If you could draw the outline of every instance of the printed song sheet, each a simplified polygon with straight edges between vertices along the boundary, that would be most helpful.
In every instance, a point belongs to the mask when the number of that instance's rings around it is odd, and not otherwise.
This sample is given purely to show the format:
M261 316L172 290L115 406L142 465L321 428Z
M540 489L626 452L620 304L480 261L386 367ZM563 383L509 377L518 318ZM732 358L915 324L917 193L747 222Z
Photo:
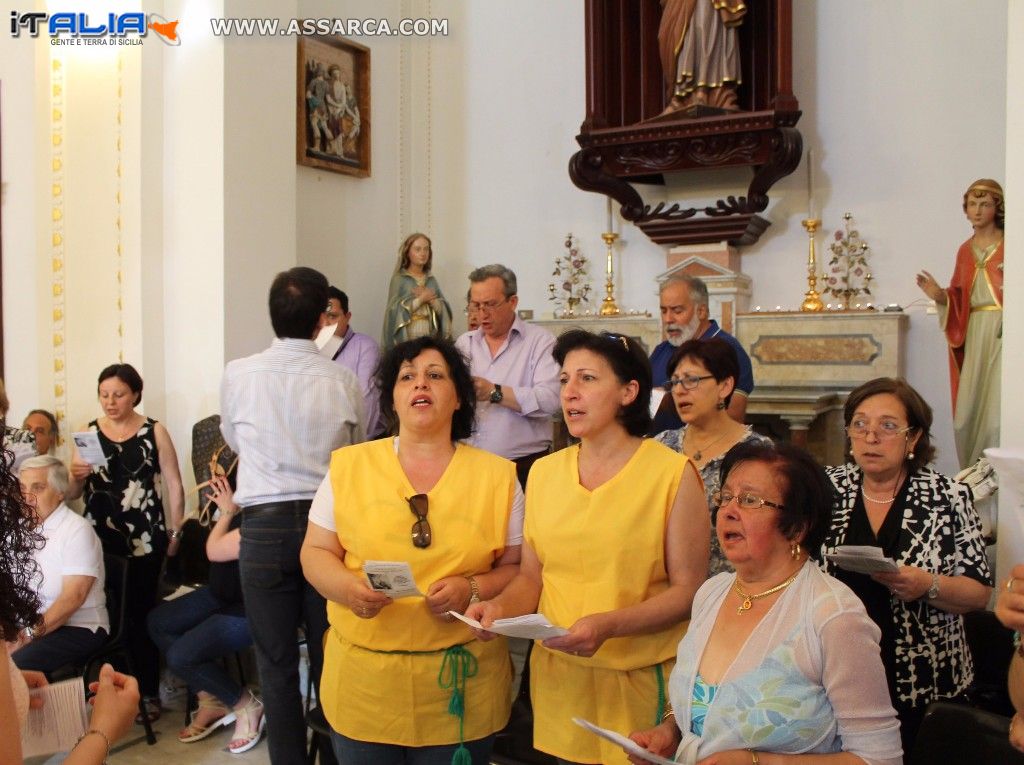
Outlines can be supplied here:
M365 561L363 567L364 572L371 588L394 599L424 595L417 586L410 566L407 562L391 561Z
M86 732L87 710L82 677L77 677L32 690L32 695L44 699L40 709L30 709L22 737L23 756L27 758L67 751L74 747L79 738Z
M539 613L525 615L518 617L497 620L486 630L494 633L510 637L540 640L562 636L568 634L568 630L552 625L544 615ZM477 629L485 629L479 622L450 610L450 615Z

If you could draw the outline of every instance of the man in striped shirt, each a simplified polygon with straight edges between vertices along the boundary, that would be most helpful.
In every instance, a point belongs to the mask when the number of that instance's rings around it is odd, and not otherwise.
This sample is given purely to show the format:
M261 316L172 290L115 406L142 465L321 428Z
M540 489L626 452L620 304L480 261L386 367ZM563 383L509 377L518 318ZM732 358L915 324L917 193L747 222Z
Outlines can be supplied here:
M270 289L269 309L276 338L266 351L228 363L221 386L222 435L240 458L235 503L242 508L240 571L247 616L254 641L269 736L268 748L273 765L305 763L305 728L299 682L298 626L304 627L314 681L319 682L322 660L322 636L328 627L325 600L303 577L299 559L310 503L327 470L332 450L366 439L362 394L355 374L320 354L313 340L322 327L328 300L328 280L311 268L297 267L277 275Z

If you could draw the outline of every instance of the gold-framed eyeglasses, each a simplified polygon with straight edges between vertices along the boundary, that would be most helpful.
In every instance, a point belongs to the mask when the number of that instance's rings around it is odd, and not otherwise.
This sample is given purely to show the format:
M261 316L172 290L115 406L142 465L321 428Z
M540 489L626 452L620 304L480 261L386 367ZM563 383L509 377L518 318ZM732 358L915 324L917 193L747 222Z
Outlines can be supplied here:
M855 418L845 429L848 436L852 439L861 439L866 438L869 432L873 432L877 440L887 440L896 438L913 430L913 426L902 426L894 420L883 420L872 426L867 419Z
M680 377L673 377L669 379L668 384L669 391L680 385L686 390L691 391L696 389L699 385L701 381L709 379L714 379L714 375L691 375L687 374Z
M766 506L776 509L781 510L785 509L784 506L764 499L750 492L740 492L738 495L722 490L715 492L712 496L712 504L718 508L722 508L726 506L735 499L740 509L751 511L758 510Z

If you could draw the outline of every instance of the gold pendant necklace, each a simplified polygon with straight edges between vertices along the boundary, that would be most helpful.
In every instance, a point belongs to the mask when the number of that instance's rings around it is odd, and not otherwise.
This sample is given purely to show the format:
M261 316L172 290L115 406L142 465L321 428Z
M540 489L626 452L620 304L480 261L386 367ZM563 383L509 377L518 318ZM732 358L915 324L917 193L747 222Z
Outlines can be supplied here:
M739 587L738 576L734 581L733 589L744 600L737 610L737 614L741 615L752 608L754 600L760 599L784 589L790 585L796 579L800 572L799 570L788 579L782 583L771 588L761 593L755 594L747 594Z

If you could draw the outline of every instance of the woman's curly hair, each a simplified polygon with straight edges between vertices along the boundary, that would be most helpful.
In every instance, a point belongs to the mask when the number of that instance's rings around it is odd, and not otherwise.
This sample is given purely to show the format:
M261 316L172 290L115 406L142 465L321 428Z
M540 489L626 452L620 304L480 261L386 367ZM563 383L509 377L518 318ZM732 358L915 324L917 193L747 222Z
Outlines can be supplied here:
M4 447L5 427L0 419L0 637L5 641L16 641L19 632L25 625L35 625L39 620L40 601L33 585L37 569L32 552L42 546L43 538L37 529L32 513L22 494L19 481L12 470L15 455Z

